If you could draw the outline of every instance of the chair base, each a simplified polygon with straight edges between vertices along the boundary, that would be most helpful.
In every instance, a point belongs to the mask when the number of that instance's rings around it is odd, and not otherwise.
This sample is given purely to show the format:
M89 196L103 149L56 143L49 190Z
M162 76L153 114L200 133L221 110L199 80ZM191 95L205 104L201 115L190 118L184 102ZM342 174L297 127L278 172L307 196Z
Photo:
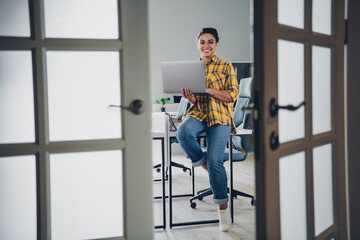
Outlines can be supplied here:
M186 167L186 166L175 162L171 162L171 166L173 167L182 168L183 170L183 172L185 172L189 171L189 175L191 176L191 168ZM161 164L156 164L158 165L154 165L153 168L156 169L157 172L160 172L161 170ZM168 168L166 168L166 171L165 178L168 179Z
M211 189L210 188L206 188L208 189L205 189L198 191L196 196L191 198L190 201L190 206L191 208L195 208L197 204L193 201L196 200L203 200L204 197L208 196L213 194ZM237 198L237 196L239 196L251 198L251 205L254 206L256 205L256 201L254 197L254 196L251 195L234 189L232 191L232 196L233 198ZM230 191L229 187L227 190L228 194Z

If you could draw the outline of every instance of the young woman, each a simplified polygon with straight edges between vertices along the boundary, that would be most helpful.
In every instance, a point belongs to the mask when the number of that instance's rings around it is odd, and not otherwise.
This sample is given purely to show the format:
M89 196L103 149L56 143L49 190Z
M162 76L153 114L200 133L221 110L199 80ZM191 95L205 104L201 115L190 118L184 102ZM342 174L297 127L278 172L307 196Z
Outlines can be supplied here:
M233 120L233 115L232 111L233 103L236 99L238 95L238 85L233 67L229 62L219 59L215 54L219 41L219 37L216 29L212 28L203 28L199 33L197 37L197 45L200 55L200 60L204 61L205 66L207 94L200 95L195 95L187 89L182 89L182 96L193 105L185 114L185 119L180 126L177 132L177 138L182 148L192 161L193 166L201 166L208 171L211 189L213 193L213 202L218 205L219 219L219 226L222 231L228 231L231 226L231 218L228 205L227 182L227 176L222 160L226 145L231 133L236 133L236 129ZM206 131L207 141L207 152L205 155L195 138Z

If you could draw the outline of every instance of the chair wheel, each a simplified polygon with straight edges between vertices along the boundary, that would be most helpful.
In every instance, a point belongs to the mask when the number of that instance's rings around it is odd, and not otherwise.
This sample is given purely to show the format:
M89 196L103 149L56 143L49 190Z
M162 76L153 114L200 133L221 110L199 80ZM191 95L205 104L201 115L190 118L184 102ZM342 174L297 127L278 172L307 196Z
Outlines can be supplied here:
M197 206L196 202L192 202L190 205L190 207L194 209L195 207L196 209L196 204Z
M251 200L251 205L254 206L256 205L256 200L252 199L254 200Z
M158 169L157 167L156 172L160 172L161 171L159 167Z
M203 197L199 197L198 200L202 201L203 199Z

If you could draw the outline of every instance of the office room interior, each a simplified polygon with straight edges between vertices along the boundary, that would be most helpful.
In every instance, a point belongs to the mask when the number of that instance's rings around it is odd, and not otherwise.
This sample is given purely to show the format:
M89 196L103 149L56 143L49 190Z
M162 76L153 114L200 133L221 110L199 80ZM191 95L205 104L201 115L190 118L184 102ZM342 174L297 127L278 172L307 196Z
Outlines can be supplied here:
M161 69L160 62L174 61L198 60L200 56L197 47L196 36L203 27L213 27L218 30L220 40L216 52L216 56L233 64L239 83L241 78L252 77L253 41L251 2L247 0L243 1L229 1L225 3L217 1L171 1L161 0L149 2L150 66L151 98L153 112L159 112L162 104L156 104L156 100L163 98L170 98L170 102L165 104L166 111L176 117L180 100L174 98L174 95L163 93ZM198 207L191 209L189 200L190 196L174 198L172 202L173 206L172 221L177 222L190 222L217 219L217 206L212 204L212 196L205 197L202 201L195 201ZM185 168L173 167L173 195L186 195L192 192L192 185L190 173L192 171L190 161L178 143L171 143L172 161L186 166ZM243 212L242 225L234 224L229 239L233 239L236 236L247 239L255 239L255 207L251 205L251 199L239 197L234 206L236 218ZM236 178L234 188L239 188L240 175L245 175L246 180L239 189L253 195L255 191L255 172L253 155L251 151L244 163L235 163L236 169L233 174ZM219 235L217 223L213 224L188 226L187 231L172 227L174 233L181 232L183 238L192 238L206 239ZM209 181L206 173L203 169L195 168L195 191L209 187ZM155 202L155 212L154 225L162 225L162 201L158 198ZM161 163L161 145L160 141L153 141L153 155L154 165ZM165 239L168 233L163 230L155 230L155 239ZM161 182L155 182L154 187L154 195L161 195ZM154 170L154 178L161 178L161 171ZM249 139L248 148L252 149L249 137L244 137ZM229 172L229 162L224 164Z
M360 51L360 2L356 0L151 0L56 0L0 0L0 239L152 239L163 240L202 239L360 239L359 175L360 169L357 150L360 143L359 77ZM167 117L174 118L178 114L180 97L162 92L161 62L196 60L200 57L195 37L204 26L217 28L220 38L215 56L233 63L238 83L252 81L250 95L252 105L245 109L248 132L240 130L243 147L239 150L234 141L231 145L234 162L230 163L228 154L223 166L229 174L228 187L247 193L251 197L237 196L229 200L234 222L227 233L219 229L217 205L213 203L212 195L192 200L198 191L210 187L208 173L200 167L192 168L191 162L174 137L176 132ZM279 105L296 104L305 103L294 110L295 120ZM299 80L286 85L289 101L284 101L280 85L291 78ZM165 105L167 116L157 101L163 98L170 98ZM313 84L320 74L326 80ZM242 160L236 161L235 154L242 154ZM200 143L206 148L206 140L200 139ZM182 124L174 119L176 128ZM293 122L287 125L281 119ZM320 72L324 67L332 70Z

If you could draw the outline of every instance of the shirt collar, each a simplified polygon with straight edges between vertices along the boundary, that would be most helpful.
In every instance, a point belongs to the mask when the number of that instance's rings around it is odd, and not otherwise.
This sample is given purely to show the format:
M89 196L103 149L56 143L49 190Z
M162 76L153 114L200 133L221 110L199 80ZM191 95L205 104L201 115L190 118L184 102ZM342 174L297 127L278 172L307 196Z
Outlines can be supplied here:
M215 54L209 61L207 64L208 65L212 63L212 62L216 62L218 58L217 57ZM202 60L201 56L199 59L200 60Z

